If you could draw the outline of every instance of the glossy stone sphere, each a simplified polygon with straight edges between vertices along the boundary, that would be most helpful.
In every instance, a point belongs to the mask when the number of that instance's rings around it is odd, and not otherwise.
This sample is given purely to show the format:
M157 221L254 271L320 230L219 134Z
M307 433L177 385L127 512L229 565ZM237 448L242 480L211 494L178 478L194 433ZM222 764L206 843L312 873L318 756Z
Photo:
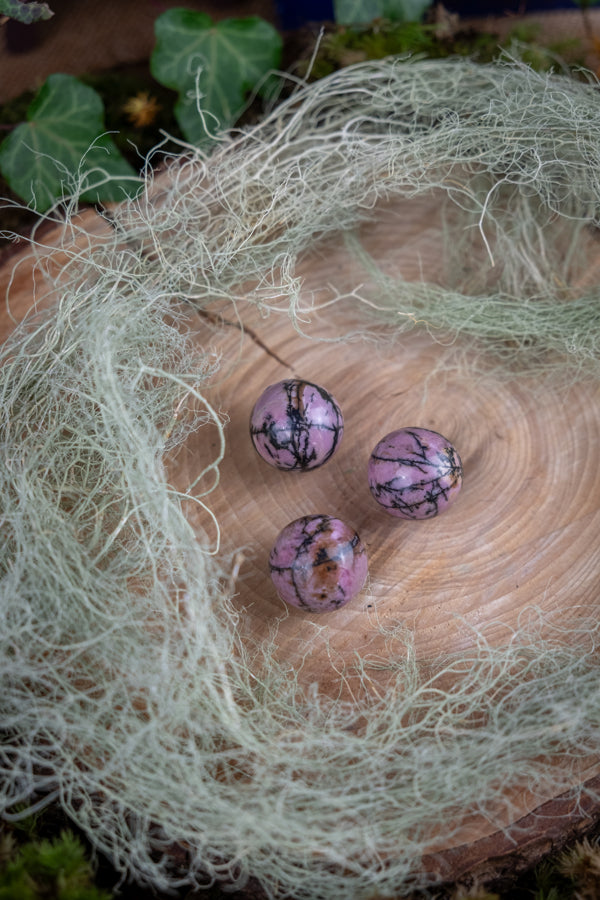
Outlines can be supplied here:
M341 441L343 433L343 418L340 408L330 393L323 388L310 382L297 379L290 379L273 384L265 389L255 404L250 417L250 433L253 444L259 454L267 463L284 470L310 470L322 465L332 456Z
M286 526L277 537L269 558L271 577L280 598L290 605L314 613L336 610L350 601L364 586L368 569L366 549L355 531L339 519L326 515L309 515L295 520Z
M412 427L391 432L381 439L372 452L368 466L368 477L370 489L375 499L390 515L407 519L421 519L432 518L447 509L456 498L461 488L463 475L462 463L456 450L450 441L438 433L424 428Z

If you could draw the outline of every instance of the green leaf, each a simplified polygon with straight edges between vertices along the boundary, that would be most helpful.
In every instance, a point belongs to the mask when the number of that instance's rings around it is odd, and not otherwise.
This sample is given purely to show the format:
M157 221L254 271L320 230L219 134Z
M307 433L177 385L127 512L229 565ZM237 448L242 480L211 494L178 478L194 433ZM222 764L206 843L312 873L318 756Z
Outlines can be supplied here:
M282 41L276 29L262 18L254 16L240 19L227 19L215 24L206 13L174 7L161 15L155 21L156 46L151 57L151 71L156 80L180 93L174 112L184 135L191 143L200 144L209 136L224 130L233 124L243 109L248 91L256 87L263 78L280 64Z
M50 19L54 14L45 2L35 2L25 3L20 0L0 0L0 14L6 15L10 18L26 24L30 24L36 21Z
M425 11L431 4L431 0L334 0L334 14L336 23L344 25L369 23L378 18L383 18L396 22L403 22L420 21Z
M81 199L91 202L119 200L136 192L140 186L140 180L131 166L121 155L111 138L104 133L104 110L101 98L95 91L70 75L54 74L48 78L28 108L27 122L18 125L0 145L0 169L12 189L37 211L42 212L49 208L55 200L78 192Z

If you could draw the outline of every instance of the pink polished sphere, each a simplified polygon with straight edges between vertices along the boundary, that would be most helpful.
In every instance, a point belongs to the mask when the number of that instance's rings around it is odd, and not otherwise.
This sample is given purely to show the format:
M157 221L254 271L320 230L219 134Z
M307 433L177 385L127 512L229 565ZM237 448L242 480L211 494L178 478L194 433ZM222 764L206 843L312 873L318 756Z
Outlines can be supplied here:
M386 435L376 446L371 455L368 466L369 487L375 499L390 515L407 519L419 519L432 518L445 510L456 498L462 486L463 470L461 460L451 442L437 432L422 428L401 428Z
M257 400L250 417L250 433L255 449L266 462L278 468L288 470L309 470L322 465L332 456L341 441L343 433L343 418L340 408L329 392L314 383L291 378L268 386Z
M315 613L336 610L350 601L364 586L368 569L366 550L357 533L339 519L326 515L310 515L295 520L286 526L277 537L269 558L270 574L280 598L292 606Z

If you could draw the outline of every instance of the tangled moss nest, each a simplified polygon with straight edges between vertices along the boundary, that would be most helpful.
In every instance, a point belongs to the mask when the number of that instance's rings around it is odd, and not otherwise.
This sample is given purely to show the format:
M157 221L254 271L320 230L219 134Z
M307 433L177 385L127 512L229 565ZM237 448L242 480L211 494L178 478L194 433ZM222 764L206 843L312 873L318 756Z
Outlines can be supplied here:
M580 625L569 630L522 628L503 647L491 647L480 634L471 650L423 669L415 658L410 634L399 626L389 636L390 687L386 695L349 703L304 688L276 663L272 646L243 642L231 600L233 562L219 551L212 534L196 534L185 515L191 502L209 509L223 451L223 423L202 394L219 363L192 343L185 307L206 308L217 300L297 312L301 287L295 273L296 259L324 235L349 230L374 215L378 200L441 192L468 223L489 259L503 260L476 278L457 267L453 286L387 281L376 312L398 330L423 320L432 331L468 336L486 348L506 371L531 355L572 378L598 378L598 288L579 287L581 249L600 219L600 96L595 82L579 83L507 62L481 67L464 60L383 62L354 66L298 91L256 127L224 141L209 160L194 152L173 161L168 179L117 209L110 234L83 241L74 216L68 214L58 274L38 245L37 296L55 295L51 312L32 315L4 344L0 376L2 518L0 676L2 810L56 799L120 871L161 889L223 880L237 887L256 877L268 896L321 899L399 896L428 883L420 862L443 821L448 841L467 815L501 819L520 788L550 796L571 785L600 742L596 609L583 610ZM185 491L168 483L165 462L192 429L210 424L221 434L220 448Z

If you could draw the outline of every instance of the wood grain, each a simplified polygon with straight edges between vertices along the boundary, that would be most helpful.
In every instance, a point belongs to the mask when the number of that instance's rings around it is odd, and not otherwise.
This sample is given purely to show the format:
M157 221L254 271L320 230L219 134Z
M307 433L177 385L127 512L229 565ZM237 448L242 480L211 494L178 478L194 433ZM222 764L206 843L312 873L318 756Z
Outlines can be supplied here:
M269 584L266 559L277 532L296 516L326 512L352 523L368 547L371 580L362 596L342 610L311 617L324 627L332 646L350 661L355 652L377 641L368 620L375 609L380 619L402 620L414 630L419 656L430 657L471 644L471 627L487 627L488 637L502 641L522 620L524 610L535 604L562 624L571 624L595 603L598 557L590 539L600 527L600 475L593 452L600 435L597 390L580 386L564 394L533 395L527 386L503 385L470 379L441 367L445 352L419 334L376 352L370 344L326 345L299 339L283 315L261 324L254 315L251 324L288 364L282 365L250 336L243 337L244 354L234 374L208 397L228 413L227 449L219 486L209 501L223 527L223 549L245 548L246 560L239 577L239 602L255 620L256 632L264 631L271 619L285 611ZM414 523L392 519L373 502L366 480L366 463L376 441L393 428L418 425L440 431L455 444L463 461L465 476L462 492L452 508L436 519ZM265 464L253 449L248 436L249 413L263 387L293 374L320 382L335 395L345 415L345 434L337 454L323 468L307 473L283 473ZM205 435L197 436L178 460L179 475L192 481ZM292 609L280 628L280 641L302 639L307 616ZM316 656L307 677L326 677Z
M550 621L572 626L595 606L599 553L591 538L600 528L600 476L594 449L600 437L600 393L595 385L577 385L569 390L537 389L534 381L502 382L457 365L451 351L416 330L397 340L375 344L359 338L350 344L328 341L365 324L365 309L345 299L311 315L300 336L285 313L264 314L250 307L243 311L244 333L234 319L220 336L199 325L199 342L211 342L227 358L240 358L233 371L210 391L209 400L228 412L227 449L220 485L209 500L222 526L223 549L244 549L238 582L238 600L256 635L266 634L274 617L286 615L279 628L279 649L286 658L302 659L307 641L315 641L309 619L323 628L317 641L324 650L326 642L340 664L352 668L355 652L386 654L375 620L402 621L414 631L418 655L425 659L472 645L474 628L484 629L490 641L502 642L525 621L529 607L538 606ZM342 610L310 616L284 607L269 582L266 559L277 532L292 519L309 513L331 513L357 528L370 554L370 580L363 594ZM390 518L374 503L367 486L366 465L373 446L388 430L409 425L431 428L447 436L459 450L465 470L463 490L453 507L434 520L411 522ZM294 375L321 383L336 397L344 413L345 431L339 451L323 468L305 473L283 473L265 464L251 446L247 428L252 406L265 385ZM411 262L416 271L426 263L425 252L436 253L426 235L432 227L433 210L425 204L390 229L391 216L369 227L370 239L385 257L397 245L396 265L405 268L401 256L411 256L420 238L422 254ZM305 259L300 268L307 298L327 300L327 283L344 288L365 279L341 243L332 242L322 254ZM178 477L192 481L206 435L198 434L178 460ZM317 651L304 662L304 678L326 684L339 678Z
M417 654L423 661L473 646L474 630L483 630L491 643L503 643L539 609L551 623L571 627L584 620L597 603L600 519L600 474L596 449L600 443L600 390L592 385L540 392L533 381L493 381L476 370L455 365L457 356L419 330L394 340L337 342L339 336L363 328L369 311L349 298L327 305L337 293L349 292L368 277L338 239L302 260L298 273L304 280L305 334L298 334L286 313L246 307L239 322L231 309L220 308L225 324L216 329L214 317L193 313L191 322L201 346L210 346L236 365L225 366L206 396L212 405L227 412L227 447L219 484L208 501L220 524L222 551L239 552L235 599L245 634L258 641L269 636L277 620L277 654L299 670L301 681L336 695L356 688L356 653L372 660L370 691L385 693L388 647L380 626L401 622L413 631ZM269 579L267 557L278 531L292 519L310 513L331 513L355 526L368 550L370 574L365 591L339 611L314 615L283 607ZM371 448L387 431L407 425L428 427L445 434L462 456L465 475L462 493L452 508L436 519L414 523L392 519L378 508L367 489L366 466ZM254 401L266 385L293 375L319 382L334 394L344 412L345 434L339 451L323 468L307 473L283 473L266 465L252 449L247 424ZM510 839L487 822L468 823L462 841L429 857L423 864L443 879L505 871L508 859L531 861L546 847L589 825L599 814L598 803L574 808L568 794L544 803L533 795L524 797L514 816ZM402 271L405 277L439 273L437 207L432 200L383 210L377 222L363 228L362 236L387 272ZM192 482L216 447L216 430L208 426L190 438L171 465L172 478L180 487ZM31 303L31 266L24 260L10 290L10 317L5 309L0 326L5 335ZM211 521L191 513L198 531L213 535ZM584 777L596 785L599 765L592 759ZM5 288L16 256L4 262L0 275ZM90 214L90 231L107 227Z

